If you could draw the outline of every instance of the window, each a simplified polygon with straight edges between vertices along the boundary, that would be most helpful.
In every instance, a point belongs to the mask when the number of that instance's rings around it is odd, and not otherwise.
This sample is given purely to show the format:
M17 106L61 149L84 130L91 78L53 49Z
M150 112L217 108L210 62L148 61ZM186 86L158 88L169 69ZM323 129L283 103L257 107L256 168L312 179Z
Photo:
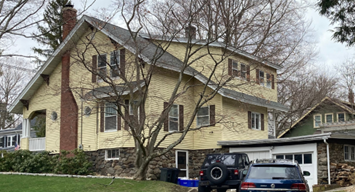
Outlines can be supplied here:
M202 107L198 110L197 115L197 125L198 127L208 125L210 124L209 107L210 106L205 106L207 107Z
M319 114L315 115L314 116L314 128L316 128L320 127L321 121L322 123L321 115Z
M129 115L134 115L133 106L133 104L137 105L138 101L132 101L134 102L130 102L129 107ZM138 120L140 119L140 108L139 107L137 108Z
M345 113L338 113L337 116L338 122L344 122L345 120Z
M263 86L264 86L264 72L260 70L259 73L259 84Z
M266 76L267 79L266 84L267 89L268 88L272 88L272 82L271 75L267 73Z
M105 131L113 131L117 130L117 112L116 107L114 103L106 103L105 106Z
M247 77L247 68L245 64L241 64L241 77L242 79L246 79Z
M3 148L4 144L4 137L0 137L0 148Z
M252 112L251 115L251 128L253 129L260 130L261 128L261 114L259 113Z
M238 75L238 63L237 62L233 60L232 63L232 73L234 77L237 77Z
M333 114L329 113L330 114L325 114L325 117L326 123L333 123Z
M300 164L312 164L312 154L278 154L277 156L276 154L276 159L282 159L295 160Z
M179 121L179 116L178 105L173 104L171 108L169 114L169 129L167 130L172 131L178 131Z
M106 150L105 153L105 160L118 160L120 155L120 150L118 149L109 149L111 150Z
M119 72L120 58L120 54L119 50L114 50L116 51L111 52L110 61L110 67L111 65L110 73L111 77L117 77L119 76Z
M7 147L11 147L15 146L16 142L16 138L15 137L17 136L7 136Z
M344 160L349 161L355 161L355 146L349 145L344 145Z
M98 69L99 79L101 79L101 77L105 78L106 74L106 54L102 54L104 55L99 55L98 60Z

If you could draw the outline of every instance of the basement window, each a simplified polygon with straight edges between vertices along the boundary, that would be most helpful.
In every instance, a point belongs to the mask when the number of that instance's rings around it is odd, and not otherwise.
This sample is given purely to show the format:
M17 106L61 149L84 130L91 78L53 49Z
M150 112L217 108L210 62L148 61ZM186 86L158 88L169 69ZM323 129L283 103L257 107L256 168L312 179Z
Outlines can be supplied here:
M108 149L110 150L105 150L105 160L119 160L120 152L120 150L118 149Z

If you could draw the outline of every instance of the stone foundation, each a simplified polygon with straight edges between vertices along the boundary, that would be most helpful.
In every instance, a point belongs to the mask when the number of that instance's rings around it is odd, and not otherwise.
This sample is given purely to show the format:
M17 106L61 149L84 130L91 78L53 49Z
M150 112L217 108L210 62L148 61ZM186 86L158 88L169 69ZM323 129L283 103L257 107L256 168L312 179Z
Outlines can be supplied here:
M328 184L327 162L327 148L325 143L319 143L317 144L318 162L318 184ZM355 166L355 162L351 162L347 161L344 160L344 144L334 143L329 143L329 153L330 163L347 163L348 165Z
M135 172L134 163L135 159L134 148L120 148L120 160L105 160L105 150L91 151L86 152L89 159L92 164L92 171L98 174L102 175L122 177L132 177ZM213 149L199 150L187 150L189 154L189 177L191 178L199 176L199 172L206 155L212 153L228 153L230 148L219 148L214 150ZM158 180L160 175L160 168L176 168L175 155L175 150L171 150L171 151L160 157L154 159L150 162L147 173L147 178L153 180Z

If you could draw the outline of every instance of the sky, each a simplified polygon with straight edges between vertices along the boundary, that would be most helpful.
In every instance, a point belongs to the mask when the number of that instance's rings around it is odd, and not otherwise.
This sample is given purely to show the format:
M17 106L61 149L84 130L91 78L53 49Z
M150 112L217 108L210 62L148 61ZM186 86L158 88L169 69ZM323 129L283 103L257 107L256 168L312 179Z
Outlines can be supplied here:
M319 15L317 11L313 8L309 8L307 12L305 13L307 20L311 22L311 28L313 32L313 39L316 43L316 49L318 53L317 57L314 59L313 63L316 68L320 69L321 72L325 72L335 74L336 70L336 66L342 63L346 60L354 56L355 48L351 48L347 47L343 44L335 42L331 37L333 33L329 30L335 27L330 25L330 21L326 17ZM10 47L12 52L21 53L29 55L34 55L33 51L30 49L35 46L36 46L36 42L31 39L19 38L14 41L14 46ZM101 9L105 9L111 5L111 0L96 0L96 2L92 5L88 11L89 15L97 15L97 11ZM77 10L82 10L84 0L71 0ZM87 0L89 3L93 0ZM315 3L317 0L311 0Z

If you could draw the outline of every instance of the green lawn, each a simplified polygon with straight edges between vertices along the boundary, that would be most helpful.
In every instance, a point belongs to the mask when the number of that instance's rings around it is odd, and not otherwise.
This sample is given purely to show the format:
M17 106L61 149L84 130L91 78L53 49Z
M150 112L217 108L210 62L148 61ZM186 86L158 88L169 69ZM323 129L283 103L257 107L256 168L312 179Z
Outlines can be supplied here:
M115 179L113 183L108 186L103 186L110 183L112 179L81 178L52 177L44 176L35 176L13 175L0 175L0 191L9 192L53 192L64 191L68 192L72 191L79 192L95 192L108 191L113 192L117 191L138 192L185 192L189 190L189 188L184 187L170 183L159 181L138 181L123 179Z

